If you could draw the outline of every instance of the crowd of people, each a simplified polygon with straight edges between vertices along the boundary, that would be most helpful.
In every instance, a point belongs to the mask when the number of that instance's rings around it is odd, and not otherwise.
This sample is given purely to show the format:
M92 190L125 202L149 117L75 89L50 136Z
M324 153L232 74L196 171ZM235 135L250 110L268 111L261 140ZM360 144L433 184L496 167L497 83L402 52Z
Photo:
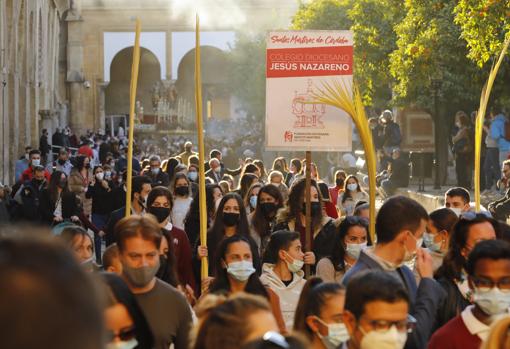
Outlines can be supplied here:
M317 166L311 163L311 220L306 220L306 164L303 159L276 157L270 166L243 153L242 165L236 168L225 167L222 149L212 149L205 165L207 244L200 240L199 158L190 141L181 141L182 148L163 160L158 148L149 141L133 160L132 195L126 199L127 150L124 142L94 133L83 137L74 155L63 145L54 159L38 149L28 149L17 165L18 181L10 190L0 189L0 279L5 287L0 287L0 323L4 324L3 348L144 348L169 349L300 348L326 349L435 348L507 348L510 344L510 228L500 207L509 205L505 199L489 205L488 211L474 212L468 190L458 186L445 192L445 206L429 213L417 202L404 196L385 197L377 213L375 231L369 231L369 196L381 194L366 192L363 178L347 169L335 171L333 184L322 180ZM381 143L382 151L399 159L398 143ZM503 176L510 179L510 162L503 163ZM382 186L391 191L392 176L381 180ZM306 229L311 231L311 247L307 249ZM131 214L125 218L126 200L130 200ZM390 114L384 115L384 124L391 124ZM394 125L385 130L396 137Z

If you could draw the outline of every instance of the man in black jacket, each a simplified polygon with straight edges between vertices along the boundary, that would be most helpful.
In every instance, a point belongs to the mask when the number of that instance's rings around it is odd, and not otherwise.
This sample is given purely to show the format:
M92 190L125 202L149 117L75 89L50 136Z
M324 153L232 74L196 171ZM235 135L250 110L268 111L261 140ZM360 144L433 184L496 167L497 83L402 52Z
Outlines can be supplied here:
M144 172L144 176L149 177L152 183L152 187L158 186L162 186L167 187L170 183L169 175L161 170L161 161L160 156L154 155L149 158L150 169Z
M409 163L402 157L400 149L393 149L392 156L392 160L389 166L386 179L381 180L381 186L385 193L389 195L393 195L396 189L400 187L407 187L409 184Z
M48 141L48 132L45 128L44 130L43 128L39 143L39 149L42 155L43 159L43 163L47 163L48 159L52 160L51 151L51 147Z

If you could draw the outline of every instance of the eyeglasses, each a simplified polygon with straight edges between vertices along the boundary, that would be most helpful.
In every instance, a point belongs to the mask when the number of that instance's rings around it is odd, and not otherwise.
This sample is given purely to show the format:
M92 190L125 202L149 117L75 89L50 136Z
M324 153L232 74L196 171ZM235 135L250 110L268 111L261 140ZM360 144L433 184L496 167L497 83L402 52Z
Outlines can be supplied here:
M108 340L111 341L118 337L120 340L124 341L128 341L136 337L136 329L134 326L129 328L121 330L118 334L114 333L113 331L109 331L108 336Z
M412 315L408 315L406 320L397 321L375 320L367 320L367 321L374 331L385 332L389 330L394 326L396 327L399 332L404 332L411 333L416 326L417 321Z
M490 212L486 211L475 212L473 211L468 211L462 213L459 218L462 219L470 221L475 219L482 218L492 218L492 216Z
M502 291L505 292L510 292L510 277L501 279L499 281L495 282L493 280L482 278L475 277L474 279L473 277L473 282L477 289L481 290L482 292L484 291L488 291L496 287Z
M291 348L290 347L286 339L279 333L272 331L268 331L270 332L266 332L263 336L263 340L264 342L268 342L277 346L281 348L287 349Z

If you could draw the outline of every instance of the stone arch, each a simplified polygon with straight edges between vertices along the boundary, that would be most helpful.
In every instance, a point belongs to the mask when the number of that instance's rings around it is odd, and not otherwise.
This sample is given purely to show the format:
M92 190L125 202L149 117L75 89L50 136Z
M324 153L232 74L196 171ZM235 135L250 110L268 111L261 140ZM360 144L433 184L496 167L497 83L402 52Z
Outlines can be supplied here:
M110 68L110 82L106 89L105 108L106 115L112 115L129 114L129 98L133 50L132 46L118 52L113 59ZM152 102L152 94L151 90L155 83L160 81L161 67L159 60L153 52L145 48L141 47L137 92L137 100L140 101L146 114L151 114L153 109Z
M201 58L202 88L204 112L204 116L207 115L207 101L211 101L213 116L223 119L230 117L230 95L227 88L228 65L226 53L219 48L212 46L201 46ZM179 63L178 70L178 78L176 86L179 96L191 102L194 107L194 99L194 95L195 91L194 86L195 55L195 48L185 54Z

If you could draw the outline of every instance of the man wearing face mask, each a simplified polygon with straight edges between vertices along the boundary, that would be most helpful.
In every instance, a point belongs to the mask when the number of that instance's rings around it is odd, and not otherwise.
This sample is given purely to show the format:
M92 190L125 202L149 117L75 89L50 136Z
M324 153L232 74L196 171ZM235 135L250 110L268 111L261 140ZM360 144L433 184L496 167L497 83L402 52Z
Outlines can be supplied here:
M29 166L29 154L32 149L30 146L26 146L28 147L25 147L25 151L24 155L19 158L15 163L15 178L16 180L20 179L22 174Z
M221 165L219 160L215 158L213 158L209 161L209 165L210 169L209 170L205 172L205 176L208 178L212 179L215 184L216 182L216 184L220 182L222 177L221 174Z
M374 248L368 248L362 251L357 262L344 276L343 284L348 285L352 277L364 270L375 270L384 271L396 277L405 287L408 291L410 300L410 312L417 320L420 325L409 337L406 344L406 348L424 348L432 333L436 320L438 310L446 298L445 290L433 279L433 268L431 256L421 248L428 218L428 214L422 206L414 200L401 196L396 196L387 200L379 210L376 220L377 243ZM416 258L416 269L421 278L419 285L417 286L414 274L405 264Z
M17 220L35 221L39 219L39 206L40 194L43 189L46 188L47 184L44 174L44 169L41 165L34 168L34 175L32 179L23 183L15 194L14 199L19 206L17 206L13 213L13 217Z
M56 161L51 162L47 165L46 169L49 173L53 173L53 171L59 171L63 172L68 176L69 176L73 167L70 160L69 159L69 154L67 149L62 147L59 151L58 157Z
M151 189L151 181L149 178L142 176L137 176L132 178L131 207L132 215L141 215L145 214L147 197ZM108 221L105 232L106 247L115 242L114 229L115 225L124 217L126 208L124 206L112 212Z
M145 176L151 179L152 183L151 183L153 187L158 186L163 186L167 187L170 182L168 174L162 171L161 166L161 161L160 156L154 155L149 158L150 169L144 173L144 177Z
M353 277L347 288L343 320L348 330L350 338L340 349L403 349L407 341L408 333L412 325L408 316L410 305L409 295L401 282L393 276L381 271L372 270L360 273Z
M445 348L458 349L478 349L489 333L490 325L499 318L508 315L510 304L510 243L500 240L486 240L477 244L469 256L466 268L470 287L473 292L474 305L468 306L461 314L454 318L434 333L429 344L428 349Z
M191 324L191 312L186 300L175 288L156 278L156 274L160 266L160 255L159 251L162 237L160 228L153 216L133 216L121 219L115 228L115 236L117 237L120 259L122 266L122 276L130 288L147 320L154 337L154 349L168 349L172 344L175 349L188 349L188 337Z
M464 188L460 187L453 187L448 190L445 194L445 206L455 212L459 217L462 213L470 211L470 195L469 191Z
M35 149L30 151L29 155L30 163L29 167L22 173L21 178L21 182L25 182L30 180L33 178L34 172L35 167L40 166L42 165L41 154L39 150ZM47 182L49 182L50 178L50 174L45 170L44 171L44 178L45 176Z

